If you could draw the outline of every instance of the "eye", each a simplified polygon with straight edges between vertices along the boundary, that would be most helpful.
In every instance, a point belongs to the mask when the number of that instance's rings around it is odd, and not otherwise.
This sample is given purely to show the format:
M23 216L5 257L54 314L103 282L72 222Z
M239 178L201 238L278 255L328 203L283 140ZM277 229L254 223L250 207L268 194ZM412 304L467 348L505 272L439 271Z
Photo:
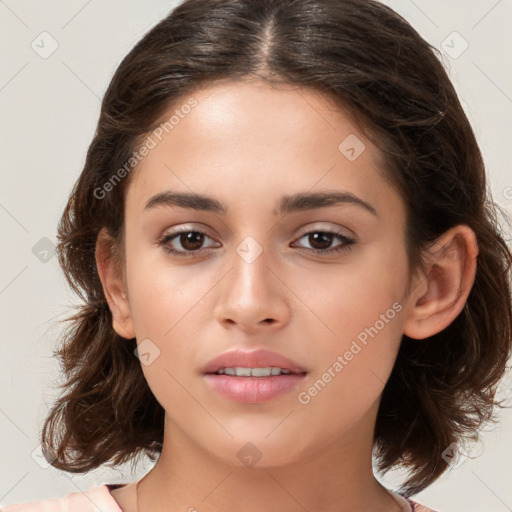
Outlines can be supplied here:
M166 251L177 256L187 256L195 253L200 250L205 238L210 238L207 234L199 230L183 229L165 235L160 239L158 243L163 246ZM176 247L176 245L180 245L181 249Z
M183 229L165 235L158 241L159 245L163 246L168 253L179 256L190 256L202 250L205 238L211 239L205 232L195 229ZM333 231L323 230L313 230L302 235L298 240L305 238L311 247L305 247L306 250L315 254L330 254L339 252L349 250L355 242L355 240ZM341 242L333 247L330 247L336 238ZM216 247L214 245L209 247Z
M315 231L310 231L302 235L299 239L307 238L307 242L313 247L305 249L316 254L329 254L349 250L356 240L354 240L334 231L327 231L317 230ZM334 239L338 239L342 242L332 248L329 248L333 242Z

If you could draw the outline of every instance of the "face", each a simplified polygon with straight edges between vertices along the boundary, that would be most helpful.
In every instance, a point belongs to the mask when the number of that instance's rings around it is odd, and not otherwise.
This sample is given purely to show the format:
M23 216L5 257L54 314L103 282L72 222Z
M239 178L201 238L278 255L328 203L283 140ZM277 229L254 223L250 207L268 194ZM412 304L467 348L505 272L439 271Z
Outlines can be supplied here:
M179 432L197 445L231 463L239 463L238 451L250 441L260 452L259 466L287 463L334 445L349 447L355 431L371 434L381 393L393 367L403 330L403 314L410 278L405 246L405 209L397 191L385 180L377 148L360 132L348 116L325 97L309 89L278 87L256 81L217 83L183 100L162 117L167 120L178 110L170 129L153 132L151 147L133 174L125 202L125 281L129 311L128 325L146 355L141 365L150 388L166 412L166 432ZM219 355L231 351L254 352L262 348L293 361L303 373L267 377L215 376L203 374L204 366ZM170 194L197 194L211 199L178 201Z

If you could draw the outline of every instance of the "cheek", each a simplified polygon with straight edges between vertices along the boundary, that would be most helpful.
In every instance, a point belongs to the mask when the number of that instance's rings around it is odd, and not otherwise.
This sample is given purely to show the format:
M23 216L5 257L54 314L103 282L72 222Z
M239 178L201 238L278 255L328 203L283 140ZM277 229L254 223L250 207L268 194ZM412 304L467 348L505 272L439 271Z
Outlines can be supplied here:
M315 342L310 348L311 360L315 362L315 367L304 386L299 390L297 398L299 414L310 423L311 432L320 432L325 441L357 427L365 415L372 411L376 412L375 405L383 390L394 366L402 335L402 306L398 300L393 301L390 290L372 294L365 293L363 287L358 287L359 291L325 305L323 318L333 332L316 337Z
M161 254L149 261L148 253L134 251L127 263L128 285L132 318L138 343L146 343L150 353L155 355L150 364L141 366L153 394L163 406L170 396L174 402L186 401L190 399L181 386L187 387L191 378L190 369L197 365L195 358L205 337L196 335L197 331L202 329L205 321L205 304L208 293L218 279L218 273L203 271L199 278L196 266L173 265Z
M203 280L193 278L192 271L185 270L184 266L174 268L162 261L144 262L142 258L137 258L137 253L133 253L131 263L127 262L128 282L131 311L136 335L139 345L145 342L151 354L149 364L145 364L141 357L143 373L153 394L166 411L181 411L190 406L190 396L186 390L192 377L190 369L195 367L195 355L201 340L192 335L200 321L198 317L201 308L200 301L207 291L207 283Z
M173 331L182 329L184 325L190 325L190 319L189 315L193 314L203 296L208 293L212 286L207 279L199 279L197 266L172 265L163 254L163 249L146 253L134 250L127 262L128 288L130 295L130 304L132 316L137 337L152 337L163 340L171 336ZM202 270L205 277L208 273Z
M374 249L355 254L342 265L328 265L313 272L303 272L294 278L293 291L302 300L296 303L298 308L302 303L306 304L311 323L327 345L331 345L335 348L341 348L361 333L360 338L364 338L365 329L371 329L374 325L381 335L387 332L394 338L401 332L401 318L398 312L403 308L402 301L407 282L407 262L405 254L394 249L387 251Z
M407 261L405 252L379 250L374 253L367 251L361 258L354 258L351 264L335 266L323 273L308 274L297 286L311 308L307 329L308 335L316 340L308 345L309 360L316 362L315 369L307 384L314 387L305 389L304 402L315 402L320 418L329 408L329 403L343 404L344 410L338 412L342 416L350 410L356 415L364 410L379 396L392 370L403 333L403 306L401 302L407 279Z

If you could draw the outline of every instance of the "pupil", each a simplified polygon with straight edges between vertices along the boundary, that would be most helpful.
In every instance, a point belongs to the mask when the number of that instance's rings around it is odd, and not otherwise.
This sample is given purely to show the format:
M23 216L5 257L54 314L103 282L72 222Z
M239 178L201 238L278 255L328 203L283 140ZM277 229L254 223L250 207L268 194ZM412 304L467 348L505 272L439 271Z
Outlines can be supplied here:
M324 249L329 247L332 242L332 239L333 235L328 233L313 233L309 235L310 240L310 244L315 248L320 249ZM319 238L321 247L315 247L315 244L319 244L318 243ZM326 239L323 244L322 244L321 240L322 238Z
M190 250L195 250L201 247L203 235L197 232L189 232L181 235L181 242L183 247ZM194 237L195 239L196 246L194 246Z

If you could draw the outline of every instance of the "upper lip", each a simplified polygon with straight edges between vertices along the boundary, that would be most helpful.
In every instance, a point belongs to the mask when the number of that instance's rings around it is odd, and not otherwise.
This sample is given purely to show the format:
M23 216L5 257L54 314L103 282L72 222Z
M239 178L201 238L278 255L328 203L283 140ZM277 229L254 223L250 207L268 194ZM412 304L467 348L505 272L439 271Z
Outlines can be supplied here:
M290 370L291 373L303 373L307 371L295 362L275 352L269 350L261 349L250 351L244 351L236 349L226 352L209 361L202 369L203 374L215 373L222 368L230 368L241 367L258 368L275 367Z

